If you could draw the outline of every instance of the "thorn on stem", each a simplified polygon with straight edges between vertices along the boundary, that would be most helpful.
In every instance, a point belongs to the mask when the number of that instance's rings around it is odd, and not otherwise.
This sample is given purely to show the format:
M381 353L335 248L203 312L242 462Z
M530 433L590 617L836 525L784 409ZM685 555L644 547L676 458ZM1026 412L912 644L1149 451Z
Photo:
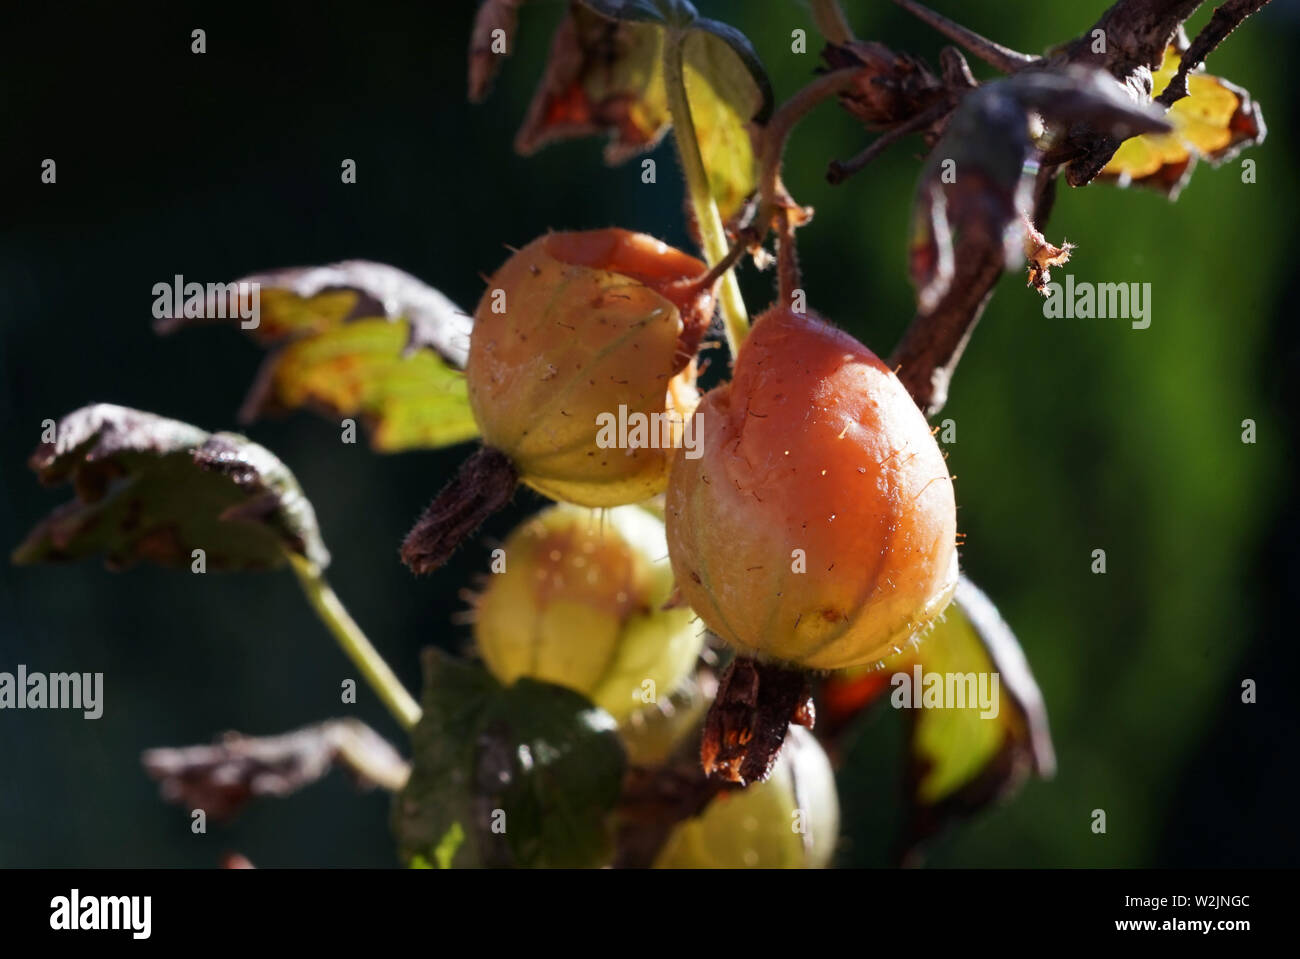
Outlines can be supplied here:
M858 154L847 161L832 161L827 168L826 179L830 184L837 185L861 170L888 147L910 133L921 131L927 126L940 118L952 108L952 104L945 100L934 104L903 123L885 132Z

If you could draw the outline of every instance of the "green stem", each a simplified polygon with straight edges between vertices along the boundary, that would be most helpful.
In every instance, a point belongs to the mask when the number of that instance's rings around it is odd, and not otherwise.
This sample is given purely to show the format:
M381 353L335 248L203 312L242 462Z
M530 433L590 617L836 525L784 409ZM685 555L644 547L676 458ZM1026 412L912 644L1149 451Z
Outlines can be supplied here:
M829 43L841 45L854 40L854 34L837 0L812 0L811 7L814 21L818 29Z
M404 729L411 729L420 719L421 709L346 610L315 564L300 556L291 555L291 564L313 609L334 636L345 653L360 670L367 682Z
M687 193L700 235L705 259L712 266L727 256L730 247L716 203L713 197L700 150L686 89L682 53L686 31L674 26L666 31L663 66L665 90L681 167L686 181ZM749 318L734 270L728 270L722 278L719 300L729 347L734 358L749 329Z

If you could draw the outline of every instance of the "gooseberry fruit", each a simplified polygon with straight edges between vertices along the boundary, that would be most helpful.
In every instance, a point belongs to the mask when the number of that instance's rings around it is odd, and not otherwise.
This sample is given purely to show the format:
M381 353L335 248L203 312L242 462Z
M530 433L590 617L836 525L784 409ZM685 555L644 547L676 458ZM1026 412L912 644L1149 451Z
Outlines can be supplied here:
M680 593L710 629L746 653L810 669L836 669L878 661L931 622L947 605L957 581L955 496L946 463L925 419L895 375L866 346L814 316L775 306L760 317L738 355L732 381L708 393L697 409L702 450L697 459L676 458L665 502L669 550Z
M676 826L653 864L658 868L822 868L830 864L838 836L839 810L834 775L828 757L810 732L793 726L769 779L742 789L722 791L710 801L701 814Z
M580 232L554 233L538 238L510 257L488 281L488 288L476 309L466 372L469 400L485 444L426 512L403 544L403 558L417 573L435 569L481 520L504 504L520 481L553 499L595 508L637 503L664 491L673 449L681 446L681 427L697 402L694 356L713 314L716 279L702 262L647 235L611 228Z
M539 238L511 257L489 281L489 289L476 310L467 370L470 401L485 442L511 457L522 481L553 499L594 507L640 502L664 490L673 446L659 443L628 450L598 446L598 417L625 410L628 421L680 425L697 401L691 362L712 313L712 293L695 282L708 271L702 262L645 235L616 228L583 232L555 233Z
M642 507L628 506L597 512L568 505L555 505L532 517L510 534L504 545L505 571L492 574L476 602L474 637L489 671L504 684L526 677L569 687L585 695L620 721L668 694L689 674L700 652L704 636L687 608L662 609L673 591L662 522Z

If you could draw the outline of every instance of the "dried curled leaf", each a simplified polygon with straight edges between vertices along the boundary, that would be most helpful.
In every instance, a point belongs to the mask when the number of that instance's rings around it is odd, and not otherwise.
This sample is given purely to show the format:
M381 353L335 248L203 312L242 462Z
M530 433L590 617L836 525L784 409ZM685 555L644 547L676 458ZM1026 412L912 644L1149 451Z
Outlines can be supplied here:
M563 687L524 678L505 688L479 665L457 660L432 648L424 656L423 717L412 732L413 770L395 805L392 822L402 860L412 866L521 866L582 867L607 864L614 854L611 813L619 798L625 762L614 719L579 694Z
M262 346L274 346L240 412L241 422L250 422L262 415L309 407L332 419L360 414L371 425L371 446L381 452L451 445L477 436L461 369L467 358L472 319L442 294L402 270L379 263L355 260L319 267L288 268L245 277L229 287L258 285L259 321L249 331ZM160 333L168 333L186 325L239 315L237 310L209 301L203 309L185 311L199 315L164 317L155 326Z
M1031 132L1034 117L1059 127L1084 124L1088 129L1121 136L1168 129L1170 125L1153 110L1134 104L1107 74L1079 67L1067 67L1058 71L1032 70L983 86L965 96L929 156L918 185L909 263L921 313L930 313L950 289L955 272L955 245L960 243L968 250L1000 252L1004 264L1016 263L1025 247L1025 226L1030 220L1038 146Z
M669 114L662 74L663 30L653 25L612 20L582 5L574 4L554 35L547 66L524 121L515 138L515 150L526 156L553 142L608 133L610 138L604 153L605 162L613 166L657 145L669 127Z
M71 412L55 425L53 441L40 444L29 461L44 485L72 482L77 497L38 523L12 554L14 563L67 562L102 553L109 568L122 569L141 561L185 569L195 561L193 550L202 549L207 570L244 570L277 568L293 553L323 568L330 561L312 507L289 469L266 449L235 433L210 433L175 420L111 404L96 404Z
M1051 280L1050 268L1066 264L1074 248L1073 244L1066 242L1058 246L1050 242L1026 216L1024 228L1024 251L1028 266L1028 275L1027 284L1044 295L1048 295L1047 285Z
M1204 159L1216 165L1234 157L1243 149L1263 142L1267 132L1259 105L1253 101L1247 91L1227 81L1203 72L1192 72L1187 77L1188 95L1176 101L1165 114L1174 127L1171 133L1139 135L1123 141L1099 175L1122 186L1136 185L1155 189L1174 199L1189 180L1197 159ZM1160 97L1178 72L1182 56L1178 48L1172 44L1166 49L1161 66L1153 74L1152 97Z
M163 800L203 810L215 820L229 819L239 812L250 799L268 797L282 798L323 778L336 765L348 770L360 787L378 786L394 791L403 786L409 774L408 764L384 738L359 720L345 719L325 722L273 737L249 737L236 732L225 733L214 745L148 749L141 758L147 773L159 783Z
M574 0L554 37L547 67L514 144L519 153L528 154L559 140L609 133L604 159L612 166L657 145L671 125L662 66L666 30L684 28L683 63L687 93L704 163L714 196L725 220L735 214L756 188L757 163L750 129L767 121L773 104L770 84L754 49L743 35L727 25L699 17L691 5L680 0Z

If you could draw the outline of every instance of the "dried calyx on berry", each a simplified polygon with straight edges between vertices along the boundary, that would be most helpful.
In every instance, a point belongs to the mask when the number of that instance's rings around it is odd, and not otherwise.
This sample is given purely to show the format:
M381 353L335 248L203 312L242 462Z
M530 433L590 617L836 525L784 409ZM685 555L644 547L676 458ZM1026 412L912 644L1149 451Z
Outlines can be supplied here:
M597 508L641 502L665 489L672 449L680 444L680 432L697 402L694 356L713 316L716 279L702 262L644 234L611 228L591 231L547 234L518 251L493 275L476 310L467 369L470 402L485 443L423 515L402 545L402 559L418 573L436 569L467 534L509 499L520 481L554 499ZM641 427L628 442L607 426L610 422Z

